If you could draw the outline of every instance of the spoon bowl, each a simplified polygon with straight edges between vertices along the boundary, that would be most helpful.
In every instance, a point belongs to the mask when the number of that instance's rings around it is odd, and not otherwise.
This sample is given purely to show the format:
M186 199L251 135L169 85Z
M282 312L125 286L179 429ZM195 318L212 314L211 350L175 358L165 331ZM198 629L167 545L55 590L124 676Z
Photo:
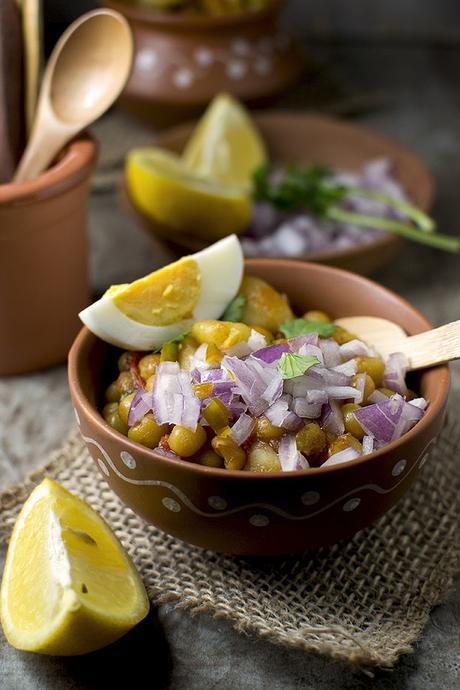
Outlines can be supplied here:
M29 141L14 178L16 182L31 179L44 170L66 143L103 114L119 96L130 74L133 56L133 39L128 23L119 12L106 9L99 9L81 16L62 34L51 55L44 76L38 102L35 120Z

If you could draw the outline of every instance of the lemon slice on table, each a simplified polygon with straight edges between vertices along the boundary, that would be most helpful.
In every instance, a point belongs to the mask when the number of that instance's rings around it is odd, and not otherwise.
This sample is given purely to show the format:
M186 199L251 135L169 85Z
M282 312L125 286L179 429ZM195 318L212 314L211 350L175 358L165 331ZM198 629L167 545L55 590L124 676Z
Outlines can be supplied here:
M102 297L80 313L81 320L95 335L109 343L126 349L145 350L156 348L190 330L194 320L209 320L218 319L239 290L243 273L243 253L236 235L231 235L197 253L183 258L128 284L111 286Z
M16 648L41 653L57 655L75 655L94 651L118 639L147 615L149 603L143 583L128 555L103 519L86 503L49 479L45 479L32 492L18 516L9 546L0 594L1 606L1 620L7 640Z
M189 170L177 155L154 147L133 149L127 156L125 168L125 177L129 196L136 207L154 221L186 235L192 235L207 241L213 241L233 233L239 234L246 228L251 216L251 206L249 196L243 189L213 180L204 178L196 172Z
M227 184L241 186L250 192L253 172L267 160L267 152L263 141L248 112L237 100L226 94L221 94L212 101L193 133L183 152L183 160L190 169L203 176Z

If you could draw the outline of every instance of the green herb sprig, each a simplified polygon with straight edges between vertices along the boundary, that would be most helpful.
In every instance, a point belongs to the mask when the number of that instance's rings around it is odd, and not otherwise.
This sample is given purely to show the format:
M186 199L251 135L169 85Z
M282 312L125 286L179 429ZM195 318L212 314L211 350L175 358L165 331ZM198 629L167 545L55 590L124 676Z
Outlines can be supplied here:
M283 354L278 363L277 367L280 372L283 379L285 380L295 378L302 375L313 366L321 363L316 356L305 355L301 355L294 353L283 353Z
M268 201L280 210L289 211L302 209L307 210L319 218L354 224L358 226L388 231L435 248L456 252L460 252L460 238L435 232L436 228L435 222L418 208L407 202L376 191L340 184L334 181L332 171L326 167L318 165L305 166L295 165L280 173L272 170L267 163L256 170L253 176L253 195L255 200ZM351 195L381 201L389 207L404 213L412 224L391 219L348 211L338 205Z
M228 305L225 310L220 319L220 320L225 321L237 322L241 321L243 314L246 301L245 297L241 295L237 295Z
M336 324L320 321L316 321L300 318L287 321L280 325L279 329L286 338L292 338L313 333L316 333L321 336L327 338L333 335L337 328Z

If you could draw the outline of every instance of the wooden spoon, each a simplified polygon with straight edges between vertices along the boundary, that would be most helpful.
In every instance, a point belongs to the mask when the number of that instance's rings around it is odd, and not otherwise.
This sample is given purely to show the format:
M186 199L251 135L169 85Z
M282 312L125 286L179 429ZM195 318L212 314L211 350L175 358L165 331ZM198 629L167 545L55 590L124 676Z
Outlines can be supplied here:
M414 370L436 365L460 358L460 321L456 321L432 330L408 337L404 330L398 325L388 320L376 317L358 316L337 319L335 323L369 344L384 358L395 352L403 352L409 360L409 369Z
M106 9L99 9L83 15L68 27L55 46L48 63L44 75L31 136L14 178L17 182L30 179L44 170L68 141L104 113L118 97L128 78L131 69L133 54L133 38L127 21L118 12Z

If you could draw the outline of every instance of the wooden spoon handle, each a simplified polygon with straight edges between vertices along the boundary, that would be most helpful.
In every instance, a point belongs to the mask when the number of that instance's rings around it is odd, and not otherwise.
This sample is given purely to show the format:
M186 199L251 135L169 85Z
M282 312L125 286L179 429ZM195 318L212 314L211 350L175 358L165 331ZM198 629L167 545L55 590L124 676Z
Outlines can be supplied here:
M408 338L402 341L398 342L398 350L406 354L410 362L410 369L414 370L443 363L460 358L460 321L456 321L440 327Z

